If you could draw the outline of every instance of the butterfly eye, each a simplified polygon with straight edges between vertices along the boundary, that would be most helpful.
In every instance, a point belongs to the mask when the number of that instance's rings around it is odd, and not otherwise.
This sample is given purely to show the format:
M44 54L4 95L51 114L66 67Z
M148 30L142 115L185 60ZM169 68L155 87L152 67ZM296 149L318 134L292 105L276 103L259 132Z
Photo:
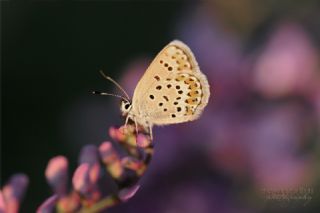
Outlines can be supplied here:
M130 107L130 104L125 104L125 106L124 106L126 110Z

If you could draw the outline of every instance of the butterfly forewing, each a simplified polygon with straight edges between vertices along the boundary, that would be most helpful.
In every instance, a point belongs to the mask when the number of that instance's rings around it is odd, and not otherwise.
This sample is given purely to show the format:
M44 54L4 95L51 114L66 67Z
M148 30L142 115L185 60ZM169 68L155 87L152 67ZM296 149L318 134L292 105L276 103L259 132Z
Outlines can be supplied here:
M194 57L190 49L183 43L179 41L174 41L169 44L157 55L139 82L134 92L132 103L132 114L138 123L143 125L150 124L163 125L175 123L179 123L193 120L199 117L207 103L210 95L208 83L206 77L202 74Z

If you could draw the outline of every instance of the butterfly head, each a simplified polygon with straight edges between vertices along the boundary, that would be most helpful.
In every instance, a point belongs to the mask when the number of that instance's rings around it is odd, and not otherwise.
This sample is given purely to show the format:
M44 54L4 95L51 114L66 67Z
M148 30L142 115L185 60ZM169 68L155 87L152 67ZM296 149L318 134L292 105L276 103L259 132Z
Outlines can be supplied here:
M126 100L122 100L121 103L121 104L120 108L123 115L124 116L126 116L130 111L132 107L132 103L130 101Z

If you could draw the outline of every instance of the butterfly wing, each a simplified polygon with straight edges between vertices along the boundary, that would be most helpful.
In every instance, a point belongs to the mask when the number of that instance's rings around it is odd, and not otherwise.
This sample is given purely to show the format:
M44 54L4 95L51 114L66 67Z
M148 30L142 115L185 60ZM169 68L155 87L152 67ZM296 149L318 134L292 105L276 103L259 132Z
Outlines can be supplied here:
M201 72L194 56L189 47L180 41L173 41L166 46L155 58L152 62L139 82L134 92L132 103L132 114L136 119L137 122L143 125L148 124L164 125L168 124L179 123L194 120L198 118L206 105L207 105L210 94L209 85L205 75Z

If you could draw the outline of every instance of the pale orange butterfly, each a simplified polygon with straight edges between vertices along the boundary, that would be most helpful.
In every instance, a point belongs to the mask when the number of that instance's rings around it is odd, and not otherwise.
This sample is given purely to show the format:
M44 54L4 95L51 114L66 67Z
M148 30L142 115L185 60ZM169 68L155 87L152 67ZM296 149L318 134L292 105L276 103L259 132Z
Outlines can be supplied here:
M118 96L122 98L121 106L121 110L126 119L126 125L130 118L136 125L140 125L149 130L152 139L152 129L153 125L164 125L180 123L194 120L199 117L207 104L210 96L210 88L206 76L201 72L197 62L191 50L187 45L180 41L174 40L161 50L152 62L138 83L134 91L133 97L131 102L127 93L110 77L103 75L109 80L116 84L123 92L125 97L107 93L94 92L97 94Z

